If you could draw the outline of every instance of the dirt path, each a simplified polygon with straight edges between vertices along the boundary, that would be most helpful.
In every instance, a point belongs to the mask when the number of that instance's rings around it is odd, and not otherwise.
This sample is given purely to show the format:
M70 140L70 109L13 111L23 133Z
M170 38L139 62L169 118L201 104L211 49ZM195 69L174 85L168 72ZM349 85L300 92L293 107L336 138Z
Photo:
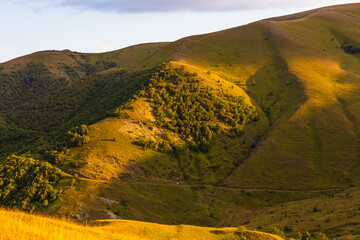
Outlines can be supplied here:
M313 189L302 190L300 189L287 189L265 188L249 188L221 186L208 185L204 184L180 184L156 183L134 182L114 182L98 179L92 179L84 177L78 177L79 180L92 182L109 184L124 185L138 185L159 186L168 186L189 187L203 187L219 189L230 189L237 190L258 191L262 191L283 192L318 192L334 190L343 190L346 188L344 187L325 188Z

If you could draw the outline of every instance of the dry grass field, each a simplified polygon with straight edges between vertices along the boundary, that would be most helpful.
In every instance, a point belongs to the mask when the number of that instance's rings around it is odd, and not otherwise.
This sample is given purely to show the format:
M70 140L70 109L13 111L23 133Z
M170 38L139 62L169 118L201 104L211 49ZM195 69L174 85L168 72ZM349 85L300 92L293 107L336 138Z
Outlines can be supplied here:
M125 220L118 220L98 221L93 223L94 226L77 224L68 220L32 215L16 211L0 210L0 240L69 240L135 240L139 239L148 240L185 240L192 239L201 240L234 239L281 240L282 238L270 234L234 228L207 228L184 225L173 226Z

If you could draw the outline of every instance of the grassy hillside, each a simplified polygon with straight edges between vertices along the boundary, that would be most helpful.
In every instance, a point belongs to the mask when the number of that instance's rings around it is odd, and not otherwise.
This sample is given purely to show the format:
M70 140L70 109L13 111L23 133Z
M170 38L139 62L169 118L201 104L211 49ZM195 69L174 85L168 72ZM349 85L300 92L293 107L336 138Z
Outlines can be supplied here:
M0 64L0 156L26 153L35 158L48 161L76 179L77 185L68 188L62 196L41 211L67 215L82 221L96 219L121 218L171 224L192 224L206 226L233 226L244 225L269 231L273 225L287 231L286 235L293 236L299 231L324 231L331 236L359 234L357 213L350 214L357 206L351 194L356 195L360 184L360 94L360 40L360 3L318 9L293 15L259 21L248 25L209 34L188 37L174 42L139 45L112 52L99 54L84 54L68 51L56 51L40 52ZM81 124L90 125L86 134L78 133L75 127ZM173 68L159 70L158 64L171 61ZM346 205L340 212L332 208L336 205ZM310 211L314 202L321 211ZM344 224L334 224L339 218Z
M0 104L1 108L0 112L2 121L0 125L2 132L0 136L1 146L1 156L21 150L24 151L35 148L36 144L40 144L46 140L51 141L45 138L52 133L52 139L58 135L67 131L77 125L94 123L106 117L108 112L125 103L130 99L147 80L149 71L129 72L122 70L100 74L98 73L92 73L87 76L82 77L75 75L68 78L54 76L44 64L28 63L24 69L11 73L0 73L1 90Z
M21 212L17 212L0 210L0 221L3 223L0 227L1 232L0 236L0 240L50 239L56 240L67 239L81 240L82 239L122 239L126 240L137 239L155 240L168 239L233 239L241 239L274 240L281 240L283 238L270 234L247 230L244 228L206 228L184 225L164 225L141 222L123 220L103 221L94 222L92 225L81 225L65 220L58 219L26 214Z
M38 52L15 59L1 64L3 68L2 71L7 73L14 72L26 67L27 63L31 62L39 64L40 63L44 64L52 73L60 77L68 77L68 75L63 67L65 65L74 68L78 74L83 76L87 73L81 67L82 64L100 65L104 62L109 63L116 62L116 68L121 69L134 69L150 68L155 66L160 62L156 61L152 61L152 57L158 52L158 50L169 44L167 43L150 43L148 44L141 44L111 52L96 54L92 54L73 52L69 50L57 51L46 51ZM166 51L161 54L162 60L160 61L166 61ZM142 63L146 61L147 62L147 66Z
M359 95L353 94L359 90L359 71L355 66L359 64L357 54L347 54L341 47L347 37L352 37L360 34L357 28L349 32L352 25L357 24L358 11L345 8L324 9L309 13L306 17L286 21L268 21L263 23L269 30L271 35L269 39L276 46L281 49L280 53L286 61L289 69L300 81L308 98L304 104L285 122L271 133L261 149L255 154L228 179L227 184L234 186L243 186L272 187L292 189L326 188L358 184L358 180L353 171L358 168L359 159L358 132L359 122L359 113L356 107Z

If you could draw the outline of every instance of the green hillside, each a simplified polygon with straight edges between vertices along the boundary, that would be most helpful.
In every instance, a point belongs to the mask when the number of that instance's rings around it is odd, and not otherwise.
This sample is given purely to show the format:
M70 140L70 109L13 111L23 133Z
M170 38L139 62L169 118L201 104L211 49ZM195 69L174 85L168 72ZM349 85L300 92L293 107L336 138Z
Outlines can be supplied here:
M187 37L171 43L156 43L139 45L111 52L98 54L83 54L67 50L39 52L0 64L0 155L5 166L7 157L13 154L22 155L50 163L63 171L64 180L54 184L55 189L62 188L62 193L46 206L37 207L38 211L69 216L81 221L114 218L154 222L168 224L187 224L222 227L243 225L271 232L274 226L284 230L287 236L295 238L298 231L324 232L331 237L359 237L358 204L355 200L358 195L360 163L360 3L322 8L302 13L259 21L251 24L209 34Z

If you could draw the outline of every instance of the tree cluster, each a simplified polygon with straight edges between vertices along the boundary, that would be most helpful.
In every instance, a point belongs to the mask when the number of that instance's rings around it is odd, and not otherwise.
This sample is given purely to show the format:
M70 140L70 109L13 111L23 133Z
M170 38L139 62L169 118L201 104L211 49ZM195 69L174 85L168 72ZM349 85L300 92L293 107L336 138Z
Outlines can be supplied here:
M173 69L169 63L165 63L160 65L155 73L149 81L149 85L145 94L149 97L152 103L157 126L165 128L178 135L194 147L203 147L208 144L211 140L221 135L226 134L234 136L243 134L245 125L257 120L257 114L254 107L247 105L242 97L236 97L222 93L217 94L209 88L201 84L202 80L195 74L187 72L183 67ZM147 143L151 145L155 143Z
M58 169L54 167L49 163L40 161L30 158L13 155L0 161L0 201L3 206L12 207L16 207L20 209L31 211L40 206L45 206L50 202L52 202L58 198L62 191L55 189L55 186L63 176L63 173Z
M123 110L124 109L120 107L118 108L117 108L113 110L108 113L108 116L112 117L116 117L126 119L130 118L129 114L128 114Z
M84 125L80 125L75 127L67 133L67 146L70 147L82 146L86 144L90 139L88 135L89 134L89 130L88 126Z
M52 164L57 165L62 162L65 158L65 154L63 152L56 150L47 150L49 151L45 151L43 155L44 160L45 160L51 163Z
M0 72L0 128L0 155L8 155L23 149L29 150L29 145L38 144L47 140L55 149L57 145L65 145L66 139L59 139L70 129L81 124L91 124L105 118L110 112L129 101L151 76L149 71L127 72L122 70L105 74L94 74L81 78L75 75L74 67L68 67L67 71L71 80L54 76L43 64L35 63L29 63L25 68L15 72L9 73Z
M328 240L328 238L325 234L320 232L316 232L310 233L309 231L305 230L301 232L295 233L291 238L287 238L285 233L283 232L288 232L292 231L292 228L289 226L285 226L284 229L284 231L282 229L275 227L272 229L272 233L281 237L285 239L300 240Z
M343 43L345 44L341 45L341 49L343 49L346 53L351 54L355 54L360 53L360 46L352 45L353 44Z
M164 140L160 141L146 140L139 140L134 142L134 144L135 144L142 147L146 149L146 148L161 152L168 153L173 151L172 143L170 141Z
M83 62L77 62L80 64L80 68L79 70L83 71L88 75L94 74L98 72L99 72L113 68L117 66L117 63L112 61L110 62L102 60L99 60L97 61L93 64L89 63L89 61L86 57L85 59L87 61Z

